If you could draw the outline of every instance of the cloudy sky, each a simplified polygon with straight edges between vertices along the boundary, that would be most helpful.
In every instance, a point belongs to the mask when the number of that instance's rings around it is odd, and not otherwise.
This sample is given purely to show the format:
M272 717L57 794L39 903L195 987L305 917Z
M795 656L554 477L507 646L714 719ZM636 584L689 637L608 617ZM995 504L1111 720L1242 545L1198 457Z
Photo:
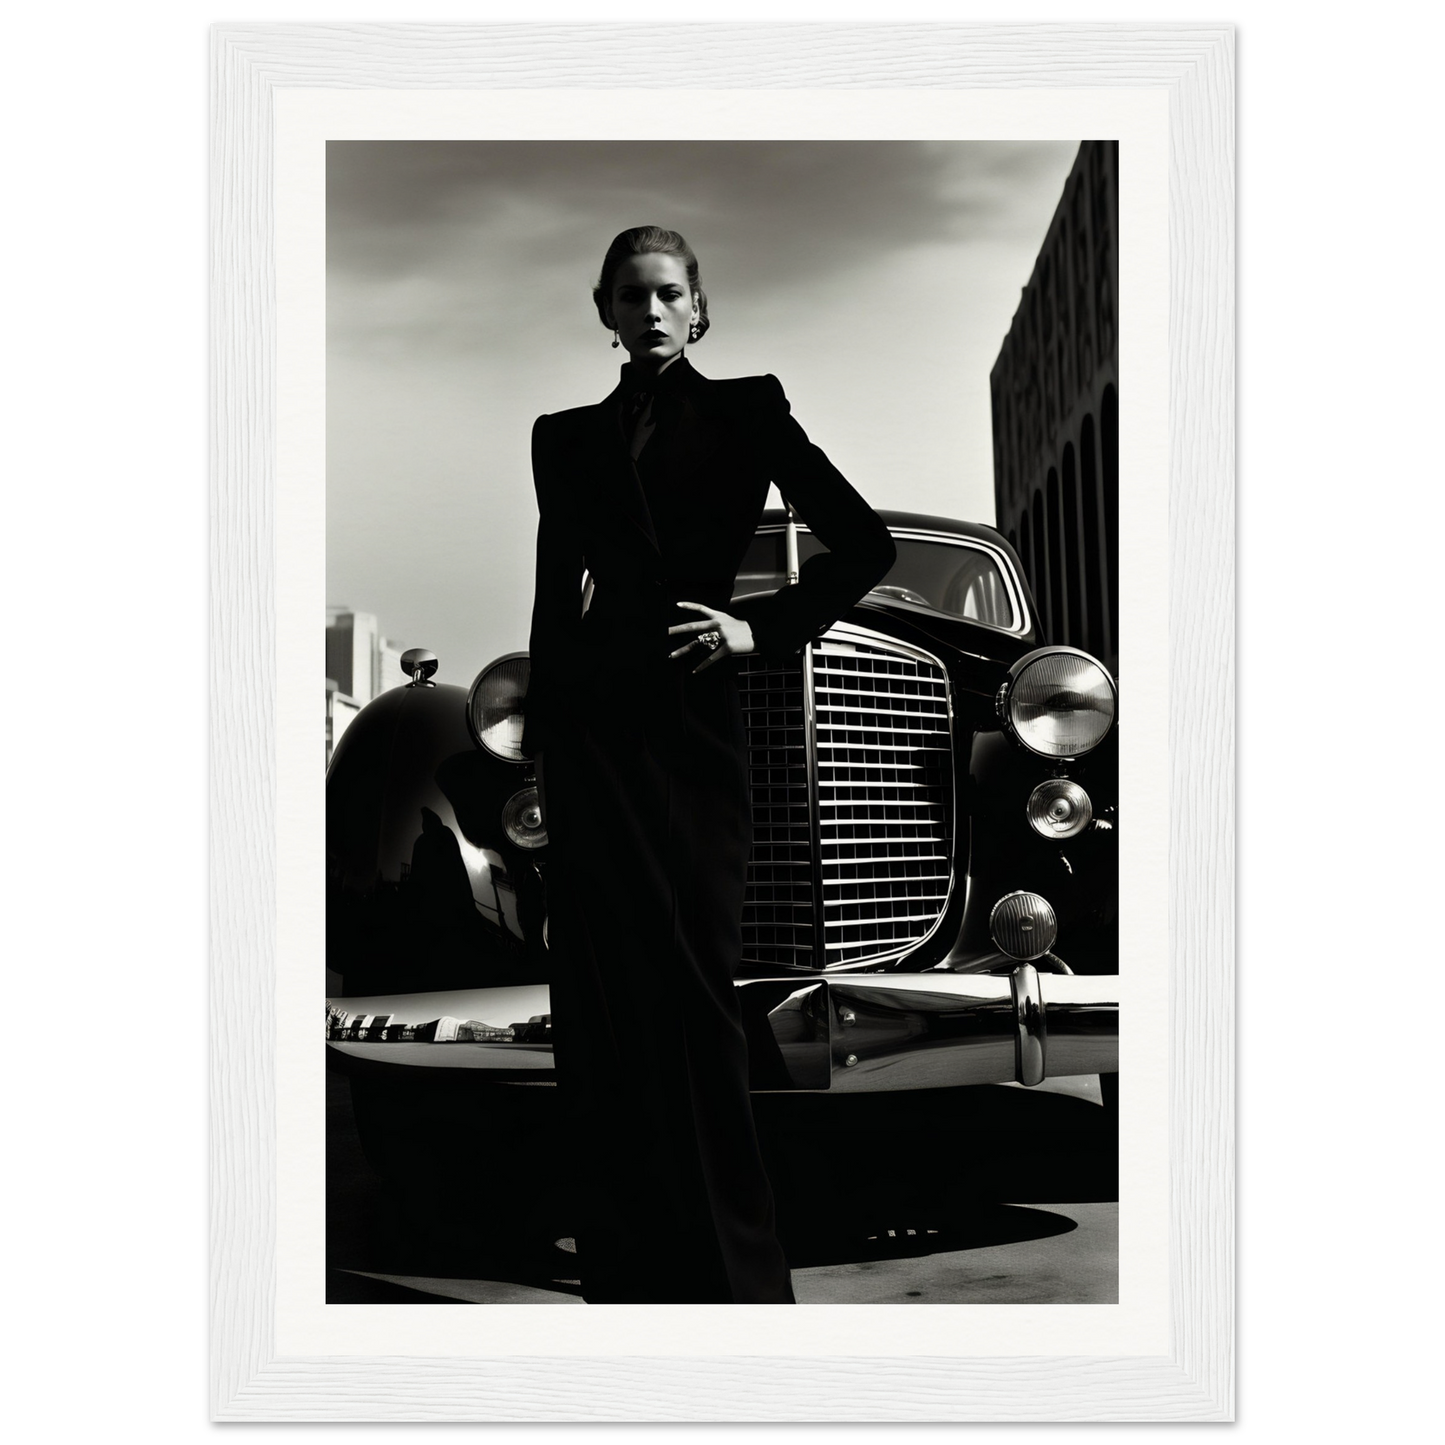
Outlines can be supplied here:
M993 522L988 378L1078 148L1076 142L379 142L332 142L328 149L328 602L376 613L387 636L438 652L441 680L466 684L491 657L527 645L536 515L529 460L530 427L537 414L601 400L625 358L597 319L589 296L610 238L634 224L660 224L683 232L698 255L713 328L688 355L704 375L777 374L803 427L872 504Z

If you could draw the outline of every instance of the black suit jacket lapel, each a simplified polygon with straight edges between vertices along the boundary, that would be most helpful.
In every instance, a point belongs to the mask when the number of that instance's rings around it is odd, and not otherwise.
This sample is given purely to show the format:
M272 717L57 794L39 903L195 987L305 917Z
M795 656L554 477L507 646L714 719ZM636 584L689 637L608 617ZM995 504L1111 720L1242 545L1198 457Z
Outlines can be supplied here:
M621 423L620 406L622 388L620 384L592 410L586 442L587 450L597 458L605 502L613 505L644 548L650 570L655 575L661 572L661 553L646 496ZM689 363L679 377L680 389L702 417L718 416L719 389Z
M620 386L592 410L586 448L597 460L605 504L614 507L630 532L635 533L655 567L660 566L660 550L642 484L621 426L619 411Z

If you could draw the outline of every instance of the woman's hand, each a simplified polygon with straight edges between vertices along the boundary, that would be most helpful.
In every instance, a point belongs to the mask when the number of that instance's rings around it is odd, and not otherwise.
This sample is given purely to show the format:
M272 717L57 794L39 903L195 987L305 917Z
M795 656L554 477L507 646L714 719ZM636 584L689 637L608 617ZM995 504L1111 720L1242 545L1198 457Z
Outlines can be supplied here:
M755 651L755 644L751 627L747 621L701 603L686 601L677 601L676 606L694 610L703 614L699 619L678 624L669 628L669 635L690 634L691 640L669 654L669 660L675 659L691 652L704 654L703 659L692 671L696 674L726 655L741 655ZM720 633L721 641L716 648L710 650L697 639L708 630Z

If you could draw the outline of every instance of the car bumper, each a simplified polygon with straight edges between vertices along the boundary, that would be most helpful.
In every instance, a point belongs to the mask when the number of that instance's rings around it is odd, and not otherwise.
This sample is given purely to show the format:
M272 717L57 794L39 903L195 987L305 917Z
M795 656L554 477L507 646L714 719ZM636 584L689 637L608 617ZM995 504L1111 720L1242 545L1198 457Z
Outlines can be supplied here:
M1039 972L1025 963L1006 975L934 973L910 975L861 974L738 980L737 989L748 1040L752 1091L860 1093L1006 1083L1035 1087L1050 1080L1118 1071L1118 978ZM507 1084L554 1084L547 986L528 986L328 1001L327 1047L333 1066L350 1071L467 1070Z

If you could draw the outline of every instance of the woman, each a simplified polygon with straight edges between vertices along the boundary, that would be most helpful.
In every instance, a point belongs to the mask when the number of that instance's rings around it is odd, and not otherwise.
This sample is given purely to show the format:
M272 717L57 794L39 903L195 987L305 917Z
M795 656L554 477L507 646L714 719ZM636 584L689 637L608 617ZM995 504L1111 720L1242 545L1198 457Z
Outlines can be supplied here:
M531 443L540 524L523 751L535 759L549 839L548 892L553 1034L560 1092L576 1129L580 1210L576 1250L588 1302L795 1302L751 1114L747 1051L733 979L742 952L741 921L751 837L746 737L734 659L752 653L787 660L836 620L891 568L896 551L886 526L799 427L775 376L707 380L684 355L710 325L696 259L681 235L654 226L622 232L608 249L594 298L600 319L628 354L619 384L600 404L538 417ZM730 602L738 569L773 482L829 551L806 561L797 584L744 608ZM584 561L595 587L584 616L580 592Z

